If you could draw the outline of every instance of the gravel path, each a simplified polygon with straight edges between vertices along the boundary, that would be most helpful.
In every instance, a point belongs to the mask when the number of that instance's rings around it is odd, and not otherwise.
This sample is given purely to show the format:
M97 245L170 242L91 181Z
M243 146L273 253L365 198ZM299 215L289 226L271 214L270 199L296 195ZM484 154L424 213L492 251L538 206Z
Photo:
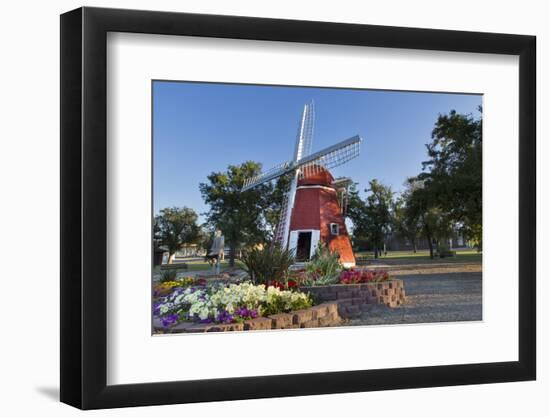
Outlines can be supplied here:
M396 308L391 308L384 306L373 306L372 310L364 313L360 318L351 320L344 325L368 325L441 322L460 321L477 321L482 320L482 272L449 272L437 274L422 274L408 275L404 274L399 276L404 282L407 299L406 303Z

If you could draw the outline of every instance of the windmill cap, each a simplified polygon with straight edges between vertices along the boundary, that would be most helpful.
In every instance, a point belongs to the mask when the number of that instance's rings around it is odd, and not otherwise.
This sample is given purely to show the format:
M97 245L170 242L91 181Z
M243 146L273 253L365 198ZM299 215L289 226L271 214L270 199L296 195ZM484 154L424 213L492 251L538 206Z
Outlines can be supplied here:
M306 168L304 174L304 178L299 179L297 185L299 186L316 185L331 186L334 181L334 178L330 172L324 168L318 165L313 168ZM315 171L313 172L307 172L309 171Z

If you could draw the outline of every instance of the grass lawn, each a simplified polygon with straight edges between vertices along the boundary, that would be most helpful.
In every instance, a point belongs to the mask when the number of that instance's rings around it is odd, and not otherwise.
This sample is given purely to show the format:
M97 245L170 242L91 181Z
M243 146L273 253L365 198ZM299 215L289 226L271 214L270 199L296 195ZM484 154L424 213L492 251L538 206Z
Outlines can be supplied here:
M476 249L468 249L466 250L460 250L456 251L456 257L438 258L430 259L429 251L425 250L415 252L409 251L388 251L386 256L382 255L379 260L413 261L451 263L455 262L459 263L466 262L482 262L482 253L478 253ZM355 256L365 256L369 259L374 259L373 252L356 252Z
M184 260L184 263L187 264L187 269L182 269L182 271L206 271L211 270L212 266L207 262L201 259L195 259L191 260ZM225 269L229 267L229 263L228 258L220 262L220 268L221 270ZM235 267L241 267L244 265L237 258L235 261Z

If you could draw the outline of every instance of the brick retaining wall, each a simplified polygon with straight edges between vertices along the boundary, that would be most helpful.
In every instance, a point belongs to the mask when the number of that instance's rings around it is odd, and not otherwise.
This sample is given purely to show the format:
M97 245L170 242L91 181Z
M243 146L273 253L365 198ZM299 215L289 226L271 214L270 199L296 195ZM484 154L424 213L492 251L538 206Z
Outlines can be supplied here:
M334 302L327 302L309 308L288 313L284 313L248 320L243 323L217 324L201 324L189 322L180 323L170 328L162 328L155 326L155 330L161 333L197 333L214 332L260 330L283 329L306 328L338 326L341 322L338 303Z
M402 280L392 279L392 280L376 283L352 284L339 284L323 286L300 287L301 292L310 293L317 300L323 302L336 301L338 305L338 312L341 317L346 318L352 318L360 316L362 312L370 310L374 304L382 304L391 307L396 307L402 304L405 300L405 290Z

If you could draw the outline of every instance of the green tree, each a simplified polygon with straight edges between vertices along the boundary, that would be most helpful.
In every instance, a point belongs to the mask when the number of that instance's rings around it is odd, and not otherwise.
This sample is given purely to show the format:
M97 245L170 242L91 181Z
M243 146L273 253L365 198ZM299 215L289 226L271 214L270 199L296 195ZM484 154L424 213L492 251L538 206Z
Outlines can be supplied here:
M197 224L198 217L195 211L187 207L178 208L178 207L161 209L160 212L154 219L154 238L157 245L166 247L169 253L168 263L172 263L176 252L182 248L186 244L193 243L199 239L200 228Z
M375 258L377 258L384 244L385 239L391 228L392 219L391 208L393 205L393 194L391 187L383 185L378 180L374 179L369 182L369 188L365 190L368 194L366 201L367 233L374 247L374 252Z
M269 183L257 186L245 192L240 192L245 180L261 173L261 164L250 161L237 165L229 165L225 172L213 172L207 177L208 181L199 185L200 190L203 200L211 207L206 214L207 221L212 228L221 230L230 249L229 258L229 264L233 267L237 249L243 245L251 246L258 243L264 243L269 236L267 221L265 217L266 210L272 205L271 195L274 187Z
M481 247L482 223L482 118L475 119L472 115L466 115L460 114L453 110L448 114L439 116L432 133L432 140L427 146L429 160L423 162L423 168L428 170L417 177L424 182L425 187L435 201L433 206L439 208L450 220L459 225L465 237L476 242Z
M452 234L454 224L450 215L442 210L437 204L438 199L433 190L426 186L425 182L416 178L410 178L407 190L403 195L405 199L404 216L411 223L418 222L419 232L427 241L429 248L431 258L434 259L434 242L438 243L438 249L442 249L439 244L446 241Z
M215 231L208 227L208 225L203 225L200 227L200 231L198 239L198 243L201 249L204 251L208 254L209 251L213 244L214 236Z
M449 214L437 207L429 209L426 215L426 221L430 223L434 238L439 252L449 249L448 241L452 236L454 229L454 223Z
M414 254L417 252L417 243L422 231L422 224L420 214L409 209L409 206L412 193L414 190L412 184L406 182L406 188L403 192L400 197L395 200L392 212L392 228L397 234L399 236L408 240L412 246Z
M408 187L409 192L405 194L406 201L405 212L405 216L411 223L417 219L420 221L420 230L421 234L427 241L431 259L434 259L434 249L433 245L436 222L432 212L430 212L434 206L433 197L425 186L425 182L415 177L408 179L409 186Z
M362 250L366 248L369 242L368 231L368 223L366 206L365 201L361 199L357 187L358 183L355 183L350 186L348 194L348 200L346 214L345 212L346 217L350 219L353 225L352 232L352 239L353 245L356 250Z
M355 187L351 190L348 204L347 215L351 220L353 224L353 236L358 240L366 238L372 245L375 257L378 258L387 235L391 229L392 220L391 209L393 205L393 193L390 187L384 185L374 178L369 183L369 188L365 190L367 196L365 200L361 199Z

